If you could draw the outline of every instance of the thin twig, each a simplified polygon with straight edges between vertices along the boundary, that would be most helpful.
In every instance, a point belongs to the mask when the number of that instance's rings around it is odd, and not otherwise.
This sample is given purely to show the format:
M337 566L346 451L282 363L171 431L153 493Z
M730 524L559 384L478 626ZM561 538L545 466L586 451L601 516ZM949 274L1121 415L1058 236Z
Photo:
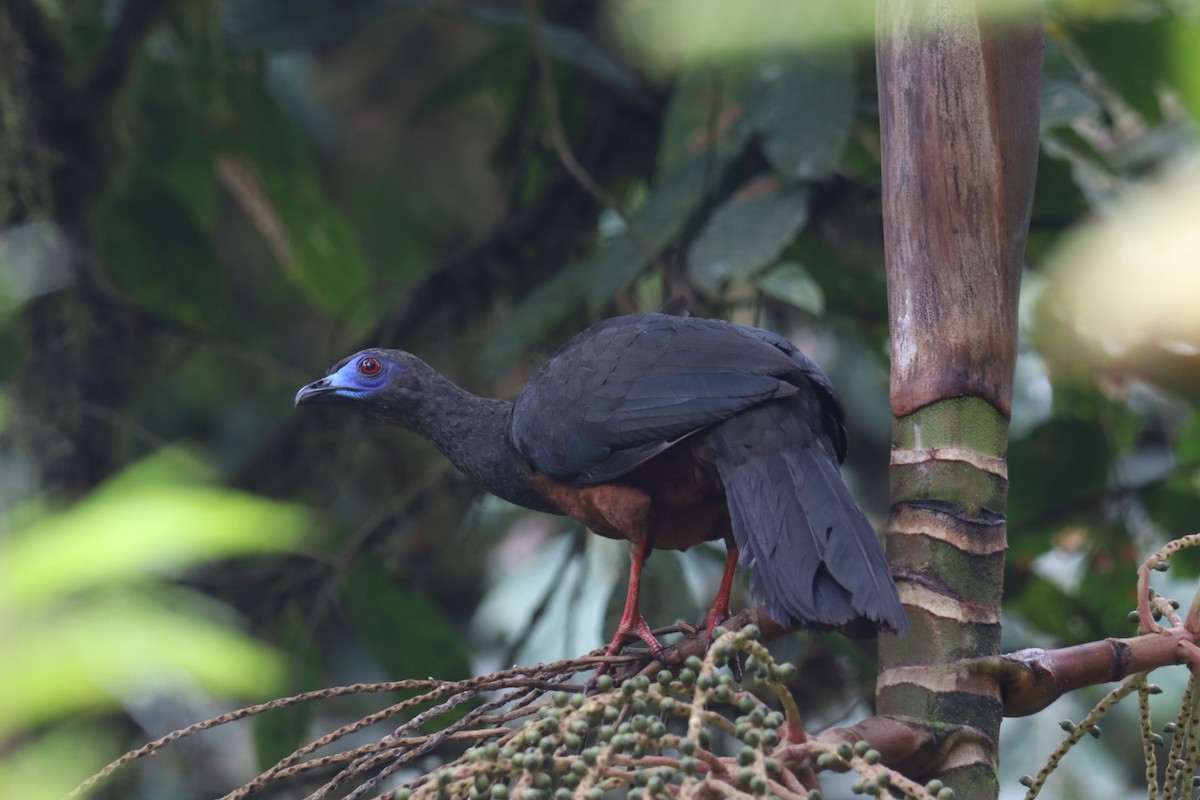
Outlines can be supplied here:
M525 0L526 14L529 20L530 34L537 64L540 94L546 111L551 142L565 170L580 186L598 202L619 217L624 224L626 235L648 262L655 258L655 248L638 233L620 201L601 186L578 160L566 137L559 109L559 103L553 79L552 65L541 35L540 7L539 0Z

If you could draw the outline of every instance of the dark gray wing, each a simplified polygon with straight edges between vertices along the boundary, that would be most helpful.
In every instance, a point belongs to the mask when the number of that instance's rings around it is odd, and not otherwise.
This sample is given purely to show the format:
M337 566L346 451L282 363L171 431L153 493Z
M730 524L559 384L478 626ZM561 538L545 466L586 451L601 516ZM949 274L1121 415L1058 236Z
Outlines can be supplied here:
M838 392L830 380L817 364L793 345L787 338L768 330L746 326L742 329L755 335L788 354L799 370L815 391L819 403L824 432L833 444L838 464L843 463L847 454L848 442L845 427L844 412Z
M614 318L593 326L571 340L540 369L516 401L513 417L513 443L539 472L581 485L601 483L626 472L684 438L766 400L796 394L800 382L808 383L806 366L817 369L782 337L721 321L650 313Z

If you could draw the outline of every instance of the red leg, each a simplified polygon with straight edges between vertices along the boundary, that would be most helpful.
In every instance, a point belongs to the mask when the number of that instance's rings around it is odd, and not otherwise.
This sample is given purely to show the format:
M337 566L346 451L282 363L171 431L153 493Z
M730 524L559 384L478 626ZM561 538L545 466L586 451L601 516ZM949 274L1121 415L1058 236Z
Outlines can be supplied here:
M646 643L652 653L657 657L663 655L663 647L653 635L649 626L640 612L640 582L642 569L651 549L647 540L644 539L636 543L631 543L632 559L627 596L624 611L614 636L604 654L614 655L619 653L625 644L635 638L639 638Z
M730 597L733 580L738 562L740 552L738 546L728 534L725 538L727 549L727 556L720 586L716 597L706 619L705 625L707 634L710 641L713 637L713 630L730 617Z

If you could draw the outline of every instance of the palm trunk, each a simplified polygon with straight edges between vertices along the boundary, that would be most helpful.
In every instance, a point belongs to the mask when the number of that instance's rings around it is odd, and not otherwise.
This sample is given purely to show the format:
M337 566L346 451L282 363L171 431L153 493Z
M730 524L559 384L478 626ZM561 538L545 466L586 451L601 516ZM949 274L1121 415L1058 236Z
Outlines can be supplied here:
M1005 20L986 18L978 3L967 0L880 0L877 13L877 62L882 132L884 222L891 334L891 404L894 421L891 504L886 543L912 627L904 637L881 636L877 713L917 719L929 724L968 724L979 736L960 737L933 772L965 798L996 798L997 738L1002 712L996 681L961 671L929 667L999 652L1007 479L1005 459L1016 346L1016 307L1037 162L1042 35L1040 14Z

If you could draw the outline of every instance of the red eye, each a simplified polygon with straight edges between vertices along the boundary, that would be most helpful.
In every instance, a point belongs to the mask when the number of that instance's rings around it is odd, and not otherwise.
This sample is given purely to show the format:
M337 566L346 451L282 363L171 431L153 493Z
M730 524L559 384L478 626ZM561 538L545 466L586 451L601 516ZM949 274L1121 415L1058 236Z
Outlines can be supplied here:
M362 358L358 365L358 370L364 375L369 376L373 376L379 373L382 369L382 365L378 359L372 357Z

